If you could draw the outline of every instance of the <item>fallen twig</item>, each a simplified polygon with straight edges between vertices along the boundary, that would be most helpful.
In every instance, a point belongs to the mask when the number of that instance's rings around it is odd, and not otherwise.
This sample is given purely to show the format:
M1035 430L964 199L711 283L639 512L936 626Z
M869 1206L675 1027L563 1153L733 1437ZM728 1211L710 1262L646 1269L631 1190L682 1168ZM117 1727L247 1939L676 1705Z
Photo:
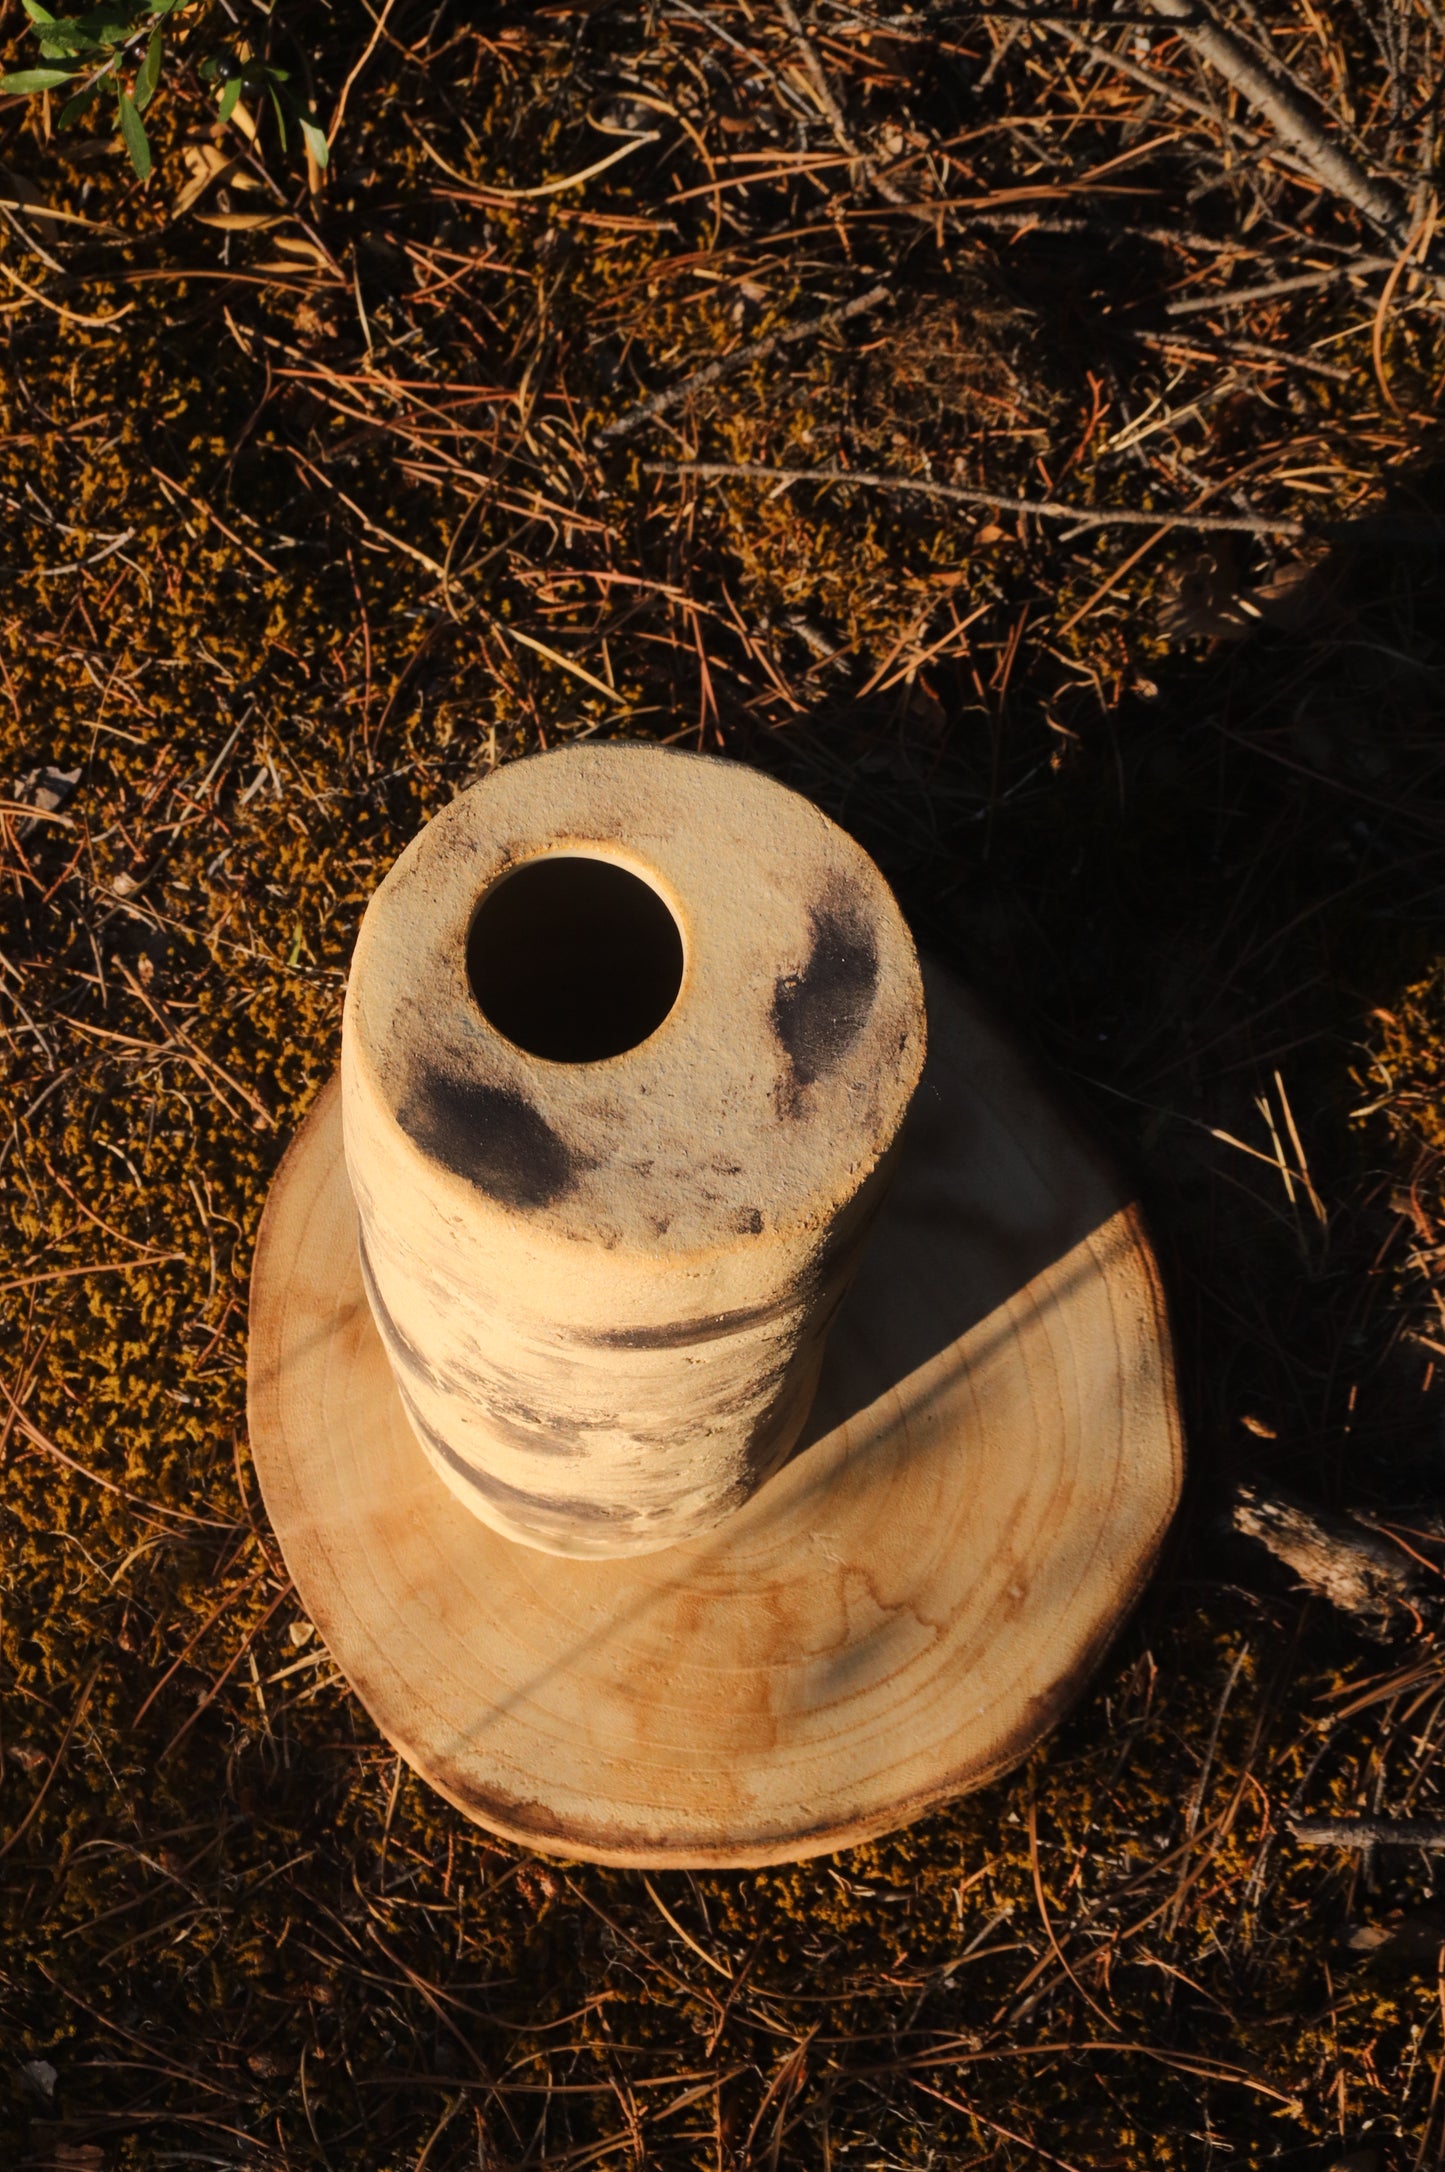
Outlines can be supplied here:
M907 199L895 185L877 171L876 163L861 149L849 128L835 96L820 57L791 0L778 0L779 11L795 42L811 87L841 149L856 157L867 180L887 202L897 205L905 204Z
M709 363L678 384L655 393L597 431L594 441L598 446L631 435L649 421L671 410L695 393L757 361L764 360L780 350L876 308L891 297L889 287L880 283L864 294L802 322L793 324Z
M1290 1818L1289 1823L1294 1837L1301 1846L1318 1847L1329 1846L1361 1851L1377 1846L1412 1847L1434 1852L1445 1851L1445 1822L1371 1817L1317 1819Z
M1253 515L1210 515L1183 509L1176 512L1091 507L1048 500L1036 500L959 485L947 485L920 478L832 467L784 468L752 463L684 462L646 462L643 472L691 477L701 480L757 480L784 487L794 484L838 485L914 493L949 502L1078 523L1082 526L1174 527L1203 532L1222 532L1299 537L1308 532L1301 521Z
M1164 314L1171 318L1202 314L1219 309L1272 299L1330 284L1344 278L1380 271L1399 272L1399 260L1363 257L1323 270L1231 290L1223 289L1184 298L1166 305Z
M1417 1578L1407 1559L1389 1542L1353 1524L1286 1500L1266 1496L1257 1487L1241 1486L1230 1517L1234 1530L1257 1540L1295 1572L1306 1585L1341 1610L1378 1625L1409 1609Z
M1220 340L1211 348L1198 343L1199 334L1177 335L1137 330L1131 336L1143 344L1190 358L1214 360L1235 357L1267 366L1295 369L1343 384L1350 383L1352 373L1347 369L1259 342L1239 339Z
M1369 220L1403 247L1413 230L1409 210L1394 189L1370 176L1349 153L1328 137L1315 114L1296 91L1273 78L1232 33L1215 21L1204 0L1149 0L1155 13L1178 26L1180 35L1267 119L1281 140L1299 156L1324 186L1355 205Z

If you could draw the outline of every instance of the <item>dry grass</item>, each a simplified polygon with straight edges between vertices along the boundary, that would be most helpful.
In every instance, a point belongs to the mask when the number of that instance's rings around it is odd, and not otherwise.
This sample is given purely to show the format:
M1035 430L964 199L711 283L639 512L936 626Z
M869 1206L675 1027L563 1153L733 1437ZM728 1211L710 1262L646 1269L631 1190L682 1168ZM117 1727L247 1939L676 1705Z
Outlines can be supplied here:
M1445 1233L1440 320L1428 258L1445 24L1433 0L1300 0L1231 18L1331 107L1333 135L1413 204L1415 257L1297 170L1239 99L1151 14L1065 32L959 6L874 16L822 0L801 37L772 6L558 6L492 15L398 0L352 99L325 194L230 132L231 172L174 212L212 134L184 85L153 108L160 174L142 191L102 139L46 142L36 113L0 111L0 162L82 226L12 213L2 238L0 798L32 804L37 768L79 773L53 820L5 812L3 1243L3 2140L7 2165L461 2172L461 2167L1323 2167L1350 2148L1417 2172L1445 2157L1444 1919L1424 1855L1300 1850L1289 1813L1441 1815L1445 1664L1438 1613ZM759 761L818 797L879 855L924 936L987 989L1139 1178L1171 1279L1193 1458L1192 1494L1167 1569L1078 1715L1018 1777L880 1846L790 1872L656 1879L541 1865L486 1842L398 1768L307 1634L257 1502L241 1424L245 1286L255 1222L283 1141L334 1062L344 966L362 901L417 823L494 762L583 732L647 734ZM1238 1477L1374 1514L1429 1566L1418 1618L1388 1649L1370 1643L1221 1528ZM857 470L1158 518L1141 531L864 488L689 479L663 469L691 462ZM607 419L885 281L893 299L731 370L599 452ZM364 42L347 16L288 5L327 111ZM639 125L656 138L578 188L516 195L594 164ZM1238 534L1190 533L1189 510L1239 521Z

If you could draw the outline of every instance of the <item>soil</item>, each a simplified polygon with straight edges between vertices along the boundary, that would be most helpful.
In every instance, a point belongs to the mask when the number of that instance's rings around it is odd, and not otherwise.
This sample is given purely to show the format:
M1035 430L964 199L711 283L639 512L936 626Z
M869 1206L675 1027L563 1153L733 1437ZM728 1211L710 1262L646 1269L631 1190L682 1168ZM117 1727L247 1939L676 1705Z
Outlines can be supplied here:
M1109 26L995 10L553 5L487 10L396 0L369 25L307 0L254 27L330 116L354 74L324 183L262 117L253 142L179 64L147 113L157 170L139 185L99 115L63 135L38 101L0 101L0 507L0 1022L0 1422L3 1626L0 2157L27 2168L707 2167L1424 2168L1445 2153L1444 1920L1431 1851L1300 1846L1291 1817L1442 1819L1445 1211L1440 306L1431 263L1439 9L1317 0L1229 17L1419 210L1407 252L1282 152L1262 119L1149 10ZM363 902L417 826L496 762L581 735L650 737L758 763L811 795L876 854L923 941L981 989L1138 1184L1169 1282L1191 1459L1190 1491L1161 1573L1078 1709L1020 1773L883 1843L791 1870L657 1878L540 1862L487 1839L419 1785L372 1729L300 1612L259 1504L242 1421L246 1284L257 1219L284 1143L335 1065L344 973ZM1383 1623L1331 1607L1229 1524L1241 1484L1368 1527L1418 1569L1415 1601ZM598 437L652 395L682 389L666 410ZM32 54L10 7L5 61Z

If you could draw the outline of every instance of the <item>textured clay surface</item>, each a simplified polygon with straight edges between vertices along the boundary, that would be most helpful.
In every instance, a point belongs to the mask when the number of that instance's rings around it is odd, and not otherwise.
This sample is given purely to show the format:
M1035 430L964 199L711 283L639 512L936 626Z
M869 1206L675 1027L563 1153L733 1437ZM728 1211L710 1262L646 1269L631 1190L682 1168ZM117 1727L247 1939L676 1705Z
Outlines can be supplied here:
M895 1140L924 1061L924 1004L914 946L888 887L864 851L800 796L742 765L640 745L573 748L506 766L454 802L411 843L370 902L356 948L347 996L342 1065L345 1152L360 1216L363 1284L409 1419L440 1474L475 1513L507 1535L557 1553L611 1555L652 1551L708 1529L747 1498L794 1445L813 1399L824 1340L887 1182ZM562 1061L518 1045L483 1013L479 985L500 1017L527 1022L547 1048L604 1043L612 1004L625 1036L664 1014L634 1047ZM618 893L647 907L617 920L614 962L605 934Z

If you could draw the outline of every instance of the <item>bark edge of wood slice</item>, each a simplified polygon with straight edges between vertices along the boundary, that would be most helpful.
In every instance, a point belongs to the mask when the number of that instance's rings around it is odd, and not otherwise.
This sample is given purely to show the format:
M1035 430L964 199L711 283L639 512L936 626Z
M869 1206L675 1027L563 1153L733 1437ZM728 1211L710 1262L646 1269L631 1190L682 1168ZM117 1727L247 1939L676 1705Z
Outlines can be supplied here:
M1183 1462L1169 1335L1156 1266L1135 1203L1040 1087L998 1026L947 975L926 971L930 1043L896 1178L830 1339L817 1405L793 1459L720 1528L665 1552L605 1561L550 1555L505 1539L467 1511L433 1472L407 1421L363 1293L335 1081L321 1095L278 1170L259 1235L250 1296L250 1441L266 1505L302 1603L377 1727L425 1780L475 1822L515 1843L563 1857L634 1867L747 1867L823 1854L891 1830L1011 1769L1069 1708L1144 1586L1177 1503Z

